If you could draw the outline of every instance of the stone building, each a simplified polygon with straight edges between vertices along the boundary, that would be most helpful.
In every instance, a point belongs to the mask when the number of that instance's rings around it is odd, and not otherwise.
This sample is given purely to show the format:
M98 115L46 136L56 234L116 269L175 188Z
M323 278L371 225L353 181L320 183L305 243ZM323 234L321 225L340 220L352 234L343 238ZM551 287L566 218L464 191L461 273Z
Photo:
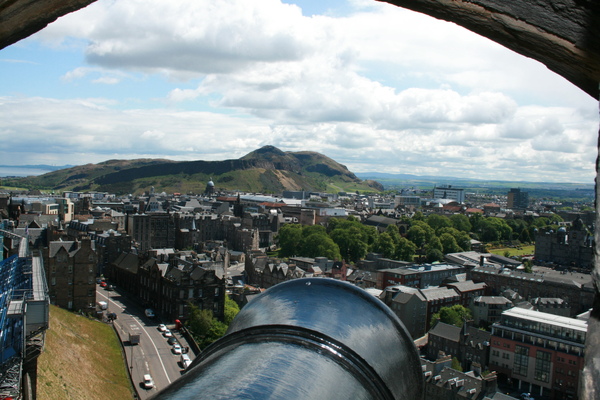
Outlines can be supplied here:
M498 394L497 375L493 372L484 377L474 371L465 372L461 372L451 368L452 360L451 356L446 356L433 361L429 361L425 359L421 359L423 375L425 382L425 399L432 400L497 399L507 400L515 398Z
M414 339L421 337L429 330L432 316L439 311L443 307L450 307L461 302L459 294L453 288L439 287L435 287L423 289L400 285L387 287L382 293L380 299L398 316Z
M170 213L151 213L149 214L134 214L128 216L127 228L127 232L132 238L134 244L138 249L142 253L154 248L171 248L175 247L175 228L174 215Z
M440 354L450 355L457 358L461 364L462 369L465 371L471 370L474 363L483 370L487 369L489 359L490 333L465 324L461 327L439 322L428 332L427 355L428 359L432 360L436 360Z
M48 283L49 295L51 303L63 308L88 312L95 308L96 294L95 278L98 259L95 242L86 236L79 241L59 241L50 242L45 252L45 270Z
M489 289L489 294L495 296L499 295L505 290L510 289L518 293L523 299L528 301L533 298L542 297L561 298L571 305L571 316L581 313L592 307L595 292L593 286L591 276L580 274L579 279L575 279L569 274L529 273L490 266L478 266L467 273L474 282L485 282Z
M218 251L211 255L200 254L190 251L183 252L166 252L164 257L155 252L160 258L150 257L141 258L137 255L131 253L123 254L107 268L107 277L116 285L140 299L145 306L153 309L156 313L172 323L175 319L183 320L187 319L191 305L210 310L216 318L222 320L224 315L226 272L229 261L227 251Z
M589 270L593 269L594 252L593 248L594 244L593 235L588 232L580 218L577 218L568 230L564 227L560 227L557 232L550 230L542 230L535 233L535 259L539 261L552 262L564 266L584 269Z

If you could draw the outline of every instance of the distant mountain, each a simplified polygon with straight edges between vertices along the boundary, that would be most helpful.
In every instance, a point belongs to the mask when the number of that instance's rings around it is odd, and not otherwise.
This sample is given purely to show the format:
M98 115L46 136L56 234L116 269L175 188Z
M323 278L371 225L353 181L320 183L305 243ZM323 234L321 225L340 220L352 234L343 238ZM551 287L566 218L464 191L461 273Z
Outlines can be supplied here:
M384 182L387 189L389 184L396 185L418 183L426 183L431 185L452 184L456 184L465 187L502 187L527 188L568 189L579 188L585 190L594 189L594 183L548 182L540 182L518 181L481 179L444 176L421 176L409 174L398 174L374 172L355 173L361 179L374 179L381 182Z
M299 152L284 152L274 146L265 146L237 159L218 161L196 161L178 162L160 159L111 160L97 164L89 164L63 169L38 176L3 180L3 185L33 189L63 191L67 190L80 191L98 191L122 194L147 192L152 187L159 192L202 193L208 181L212 179L217 190L236 190L248 192L273 193L277 194L285 190L330 191L381 191L383 187L375 181L363 181L342 165L320 153L307 151Z
M431 190L434 186L449 185L460 187L470 192L485 194L506 195L510 188L518 188L529 193L530 198L542 199L549 198L565 201L591 203L595 197L595 184L576 183L536 182L490 180L439 176L419 176L408 174L396 174L373 172L355 174L362 179L375 179L384 186L386 190L416 189L425 190Z
M36 165L21 165L17 166L11 165L0 165L0 168L12 168L33 169L53 171L73 167L73 165L67 165L59 166L43 164L38 164Z

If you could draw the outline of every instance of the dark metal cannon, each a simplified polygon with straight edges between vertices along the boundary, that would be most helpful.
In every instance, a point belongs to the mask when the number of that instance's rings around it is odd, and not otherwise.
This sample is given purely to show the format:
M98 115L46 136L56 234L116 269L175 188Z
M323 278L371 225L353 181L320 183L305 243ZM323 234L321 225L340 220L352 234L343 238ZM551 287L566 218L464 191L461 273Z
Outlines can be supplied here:
M309 278L285 282L271 288L243 308L231 324L226 335L210 346L196 359L187 373L152 398L163 400L206 399L423 399L424 385L418 353L408 333L396 315L384 304L367 292L349 284L331 279Z

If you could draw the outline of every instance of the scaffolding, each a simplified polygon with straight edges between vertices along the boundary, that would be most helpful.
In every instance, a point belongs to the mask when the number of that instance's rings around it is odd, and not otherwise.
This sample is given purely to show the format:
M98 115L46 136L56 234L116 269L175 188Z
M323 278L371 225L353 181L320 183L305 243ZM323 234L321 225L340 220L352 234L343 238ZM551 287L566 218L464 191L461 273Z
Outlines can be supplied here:
M0 230L0 234L14 243L18 243L17 253L0 261L0 398L11 397L16 400L22 398L23 365L39 356L43 349L45 333L48 326L49 303L43 265L41 257L32 257L26 237L22 237L8 231Z

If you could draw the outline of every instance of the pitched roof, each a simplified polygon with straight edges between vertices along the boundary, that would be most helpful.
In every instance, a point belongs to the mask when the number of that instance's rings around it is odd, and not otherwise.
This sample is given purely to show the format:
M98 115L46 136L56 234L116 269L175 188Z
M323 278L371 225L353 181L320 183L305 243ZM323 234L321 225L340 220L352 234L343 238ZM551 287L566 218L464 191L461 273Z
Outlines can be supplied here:
M429 336L436 336L444 338L458 343L460 339L461 328L456 326L444 323L440 321L429 331Z

